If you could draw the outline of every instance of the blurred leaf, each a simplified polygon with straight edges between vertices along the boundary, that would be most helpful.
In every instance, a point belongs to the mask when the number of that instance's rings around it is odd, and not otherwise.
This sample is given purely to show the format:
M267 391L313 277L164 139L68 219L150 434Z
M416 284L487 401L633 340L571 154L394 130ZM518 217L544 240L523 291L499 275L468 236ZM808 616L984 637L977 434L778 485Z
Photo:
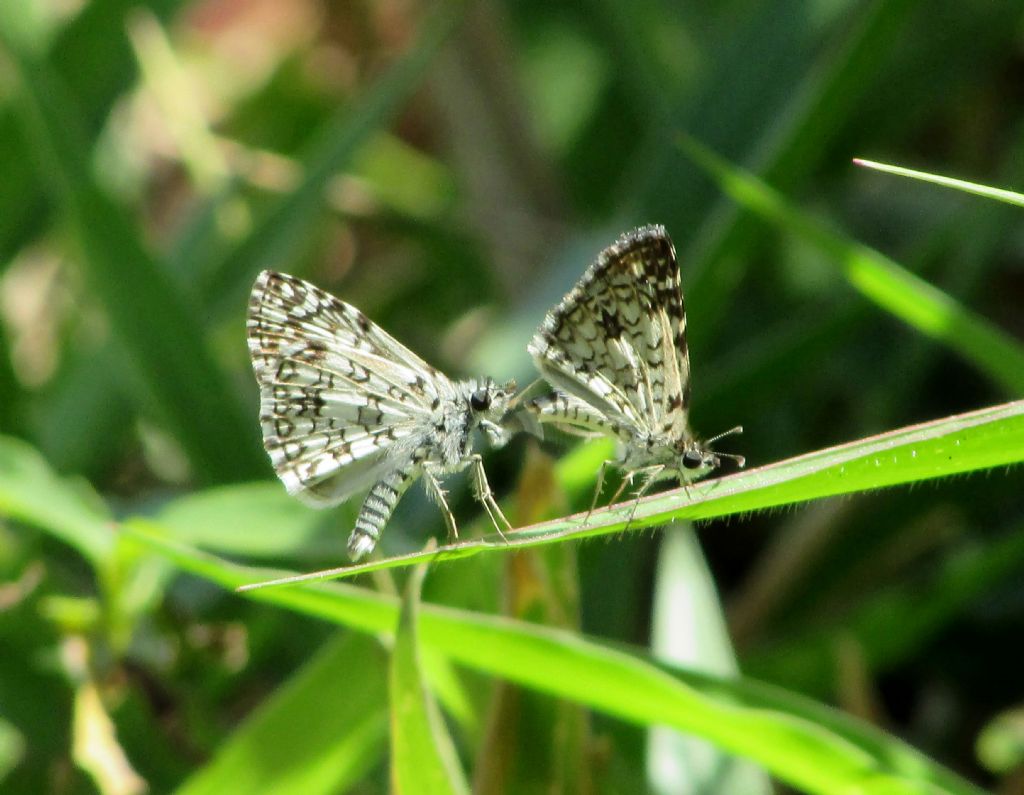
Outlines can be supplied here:
M118 741L114 724L107 712L95 683L89 679L76 689L75 699L72 752L75 762L91 776L99 792L103 795L141 795L148 790L147 783L136 773Z
M424 23L416 46L387 72L360 100L352 109L346 109L318 131L303 158L303 180L297 188L279 199L257 218L250 234L225 253L201 267L199 293L211 303L214 314L220 314L225 307L241 305L255 275L264 268L279 267L293 258L296 246L304 239L322 204L324 191L330 179L354 157L358 149L394 115L423 79L427 68L441 46L462 19L466 3L458 1L439 4Z
M977 741L977 754L982 763L991 771L998 774L1007 774L1014 770L1024 767L1024 707L1019 707L1000 714L984 728Z
M12 769L16 767L23 758L25 751L25 743L22 734L9 722L0 717L0 783L2 783Z
M651 650L653 657L670 664L727 678L737 676L738 668L715 585L692 527L674 523L666 527L661 543L655 587ZM708 742L656 726L648 731L647 758L648 781L651 791L660 795L769 795L772 786L766 775L757 767L724 753Z
M156 515L160 523L174 530L175 536L186 542L208 550L254 557L278 557L299 552L312 557L336 555L343 558L345 547L344 531L354 516L354 508L350 505L338 511L318 511L307 506L287 493L277 480L219 487L185 495L167 503ZM317 543L324 527L330 528L326 539Z
M640 653L614 649L574 633L483 614L423 604L419 622L422 643L435 647L463 665L562 698L567 698L623 720L647 726L664 725L708 739L729 752L759 762L775 776L797 788L816 793L950 793L980 795L981 791L905 745L898 739L795 694L742 679L727 680L659 665ZM323 583L253 592L251 598L370 632L390 632L400 613L398 599L344 584ZM235 588L253 575L254 571L219 560L174 543L152 523L135 522L130 531L135 539L181 568L227 588Z
M347 791L381 761L386 748L385 667L387 663L379 645L373 638L346 634L333 639L256 710L217 751L213 759L175 790L176 795L216 795L231 792L309 795L337 793Z
M1024 461L1024 400L904 428L733 475L689 485L594 511L584 526L581 515L516 529L508 535L507 541L494 537L464 541L439 547L436 552L419 552L307 574L291 575L248 585L242 590L356 575L371 571L407 566L426 561L448 562L486 552L511 552L519 549L659 526L674 519L707 519L864 490L887 487L1011 464Z
M14 48L13 53L19 75L23 108L36 155L51 178L55 197L62 204L82 249L90 284L103 304L150 405L157 410L205 480L236 481L266 471L266 459L259 448L256 425L244 415L239 400L208 350L195 315L163 271L152 261L128 216L98 186L91 171L73 102L45 64L32 59L28 53Z
M59 479L39 453L26 443L15 439L0 437L0 517L10 518L44 529L80 552L95 566L101 566L109 559L114 543L113 522L102 502L89 492L86 483L75 484Z
M688 137L680 144L691 158L716 179L722 190L747 209L775 222L787 231L809 242L841 266L850 284L869 299L924 334L938 340L959 353L998 383L1011 395L1024 394L1024 347L980 316L960 305L955 299L906 270L890 259L868 247L852 241L787 204L784 198L752 175L731 165Z
M417 632L417 611L426 565L415 569L408 582L396 634L390 670L391 734L391 779L393 791L399 795L430 795L434 793L470 793L459 763L457 754L435 701L427 689L420 669Z
M796 637L779 640L770 648L747 652L744 668L753 675L823 696L835 686L835 664L837 643L844 638L855 640L871 671L880 673L892 668L929 643L940 629L955 617L963 614L977 598L1016 576L1024 565L1024 528L1018 528L1005 538L952 551L938 571L924 582L916 581L894 585L864 598L850 616L830 616L825 626L816 627Z

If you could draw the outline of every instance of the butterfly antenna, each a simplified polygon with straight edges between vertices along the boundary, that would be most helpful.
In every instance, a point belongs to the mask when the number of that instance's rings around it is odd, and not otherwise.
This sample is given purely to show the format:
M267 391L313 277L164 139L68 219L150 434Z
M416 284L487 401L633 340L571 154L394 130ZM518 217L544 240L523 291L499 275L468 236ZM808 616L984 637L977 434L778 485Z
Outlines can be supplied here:
M723 438L733 435L738 435L743 433L743 426L737 426L712 437L705 441L705 445L709 447L714 443ZM718 457L732 460L736 462L737 466L741 468L745 466L745 457L741 455L716 451L715 453Z

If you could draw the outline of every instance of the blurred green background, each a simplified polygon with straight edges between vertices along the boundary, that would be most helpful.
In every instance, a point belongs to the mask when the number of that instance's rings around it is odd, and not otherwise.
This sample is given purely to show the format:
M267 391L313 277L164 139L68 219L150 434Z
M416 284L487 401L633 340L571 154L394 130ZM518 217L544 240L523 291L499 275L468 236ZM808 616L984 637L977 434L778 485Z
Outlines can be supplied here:
M243 333L246 295L258 271L269 266L306 278L344 298L446 373L532 380L526 342L545 312L619 233L643 223L664 223L680 251L694 378L693 426L706 436L743 423L726 449L745 453L750 466L1018 397L958 356L865 300L832 262L797 236L740 212L678 146L681 132L764 178L792 203L900 262L1013 337L1024 337L1024 239L1017 209L852 166L862 156L1018 190L1024 181L1024 3L1002 0L717 2L414 2L6 0L0 6L0 790L13 793L190 792L251 712L296 681L306 660L329 660L337 690L307 708L348 710L367 725L350 767L318 784L279 785L273 792L388 791L388 747L383 719L386 645L175 573L160 557L119 542L119 520L147 516L187 543L245 562L304 570L341 564L355 506L317 514L287 498L260 446L256 394ZM680 529L449 565L427 577L427 601L529 619L660 652L696 669L728 674L733 664L723 619L743 673L822 700L894 733L970 780L1003 793L1024 792L1019 711L1024 695L1019 639L1024 625L1024 504L1019 471L1000 471L707 524L696 549ZM462 759L482 792L765 792L760 777L689 788L656 763L688 755L641 729L451 668L447 703ZM588 504L591 487L566 493L550 480L550 460L569 446L520 440L487 459L491 481L519 524ZM412 550L444 527L418 486L405 496L381 543L387 554ZM456 478L453 508L466 529L479 511ZM668 583L700 593L695 605L670 608ZM304 743L302 721L266 744ZM235 780L217 791L260 792Z

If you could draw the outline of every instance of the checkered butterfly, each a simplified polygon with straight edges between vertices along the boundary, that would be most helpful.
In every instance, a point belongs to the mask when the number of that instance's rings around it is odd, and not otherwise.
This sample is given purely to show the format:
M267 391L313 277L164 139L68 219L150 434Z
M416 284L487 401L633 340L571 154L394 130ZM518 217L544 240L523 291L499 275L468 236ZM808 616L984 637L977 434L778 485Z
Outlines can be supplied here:
M742 432L740 426L702 443L693 435L688 422L691 388L684 305L680 286L679 269L673 244L663 226L650 225L626 233L600 254L571 291L549 312L527 347L543 377L559 391L529 402L527 408L539 423L553 423L571 432L609 434L618 441L618 459L612 462L627 473L623 486L640 477L640 495L658 480L674 478L686 484L719 467L724 456L743 466L743 456L713 452L708 445L725 435ZM602 466L594 502L600 492L605 470Z
M403 492L421 476L429 496L439 505L452 535L458 535L440 480L443 476L471 467L477 495L500 531L499 520L508 525L490 490L479 454L473 452L474 430L481 429L495 448L507 443L510 432L501 425L516 389L515 382L497 384L489 378L453 382L370 321L360 310L298 278L266 270L256 279L249 302L247 333L253 367L261 391L260 416L264 443L276 471L289 493L316 507L331 506L369 488L347 544L353 562L371 552Z

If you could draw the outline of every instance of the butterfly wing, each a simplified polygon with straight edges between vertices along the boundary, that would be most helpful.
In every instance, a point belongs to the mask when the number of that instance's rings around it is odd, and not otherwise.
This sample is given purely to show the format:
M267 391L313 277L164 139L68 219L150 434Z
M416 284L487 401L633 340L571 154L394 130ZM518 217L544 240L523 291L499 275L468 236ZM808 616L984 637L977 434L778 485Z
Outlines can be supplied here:
M247 322L248 344L261 395L260 418L265 446L277 473L289 492L316 506L336 504L380 479L394 464L386 454L395 443L420 433L448 383L445 377L369 320L360 310L298 278L266 270L257 279L250 298Z
M686 412L689 404L689 366L685 330L685 315L679 280L679 270L672 241L662 226L645 226L626 234L602 252L572 290L549 313L528 347L541 373L554 386L588 404L617 424L648 432L666 432L679 439L689 434Z

